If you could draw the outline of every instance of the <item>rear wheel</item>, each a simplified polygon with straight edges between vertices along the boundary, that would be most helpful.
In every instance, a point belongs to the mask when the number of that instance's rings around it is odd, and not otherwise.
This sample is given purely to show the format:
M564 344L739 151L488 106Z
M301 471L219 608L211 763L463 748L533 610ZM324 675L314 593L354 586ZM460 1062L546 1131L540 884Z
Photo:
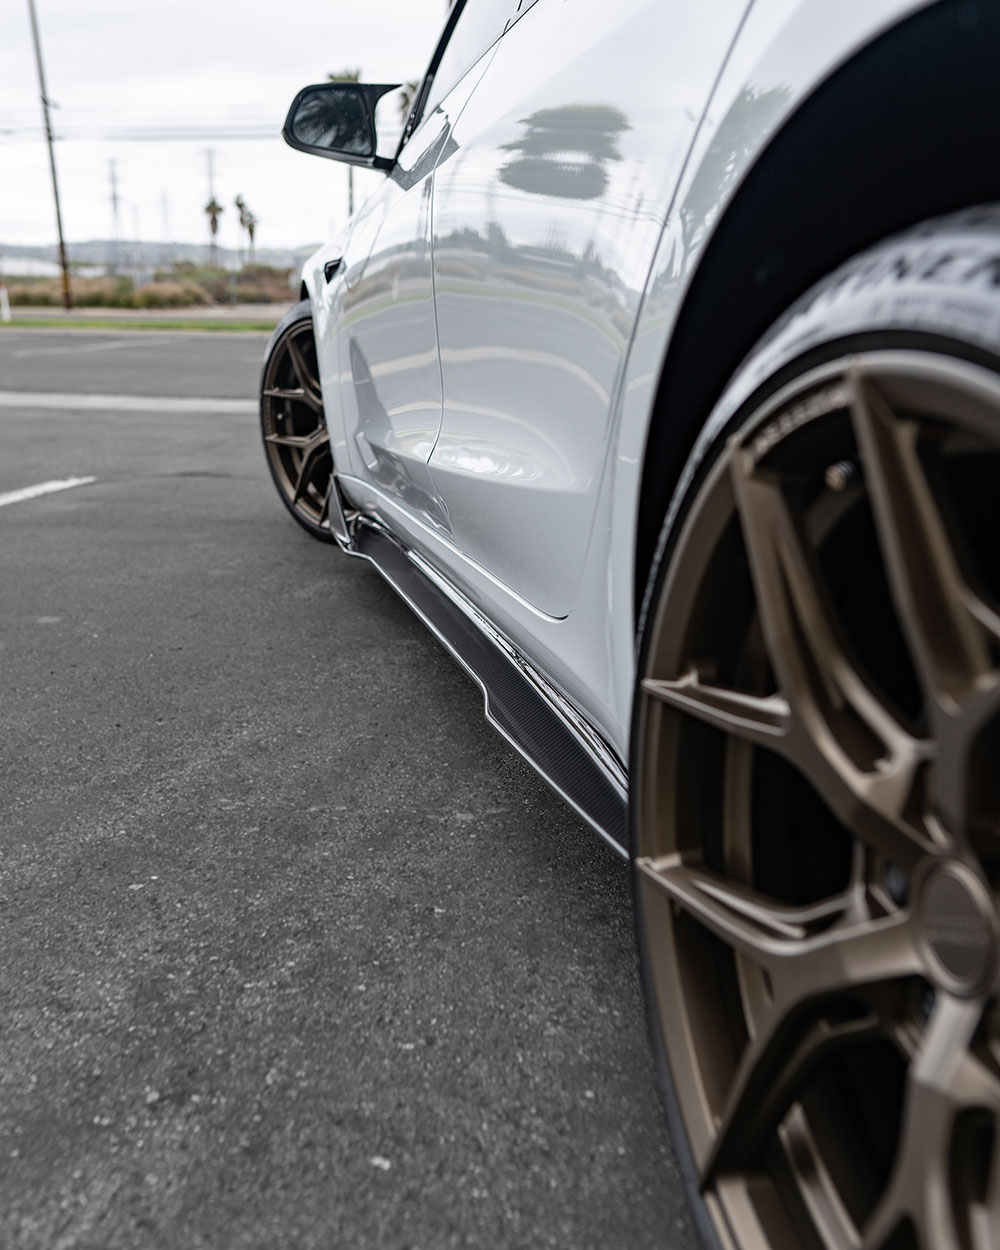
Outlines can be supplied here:
M639 941L651 1030L674 1128L706 1241L740 1250L995 1250L1000 1246L1000 768L1000 229L994 213L938 223L891 242L848 266L797 306L752 356L718 407L668 529L650 594L637 693L633 764L635 877Z
M334 541L328 520L332 481L332 458L324 413L310 305L306 299L295 306L277 326L267 352L260 390L261 429L268 466L283 502L297 522L317 539Z

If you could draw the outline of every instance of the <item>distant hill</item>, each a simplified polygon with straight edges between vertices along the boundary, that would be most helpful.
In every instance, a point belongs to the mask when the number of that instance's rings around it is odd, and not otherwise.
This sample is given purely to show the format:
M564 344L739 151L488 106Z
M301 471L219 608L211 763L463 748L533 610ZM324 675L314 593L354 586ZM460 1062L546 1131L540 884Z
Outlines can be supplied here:
M117 246L121 268L128 268L137 263L141 269L146 270L169 265L176 261L188 261L201 265L208 264L212 255L209 245L179 242L135 242L122 240ZM46 246L25 246L0 242L0 271L13 272L18 261L41 261L58 264L58 247L54 244ZM67 243L67 249L71 264L94 266L108 266L117 248L113 241L101 239ZM313 244L296 249L256 248L255 263L281 268L297 269L319 245ZM219 263L226 268L240 264L240 255L235 249L220 247L216 250Z

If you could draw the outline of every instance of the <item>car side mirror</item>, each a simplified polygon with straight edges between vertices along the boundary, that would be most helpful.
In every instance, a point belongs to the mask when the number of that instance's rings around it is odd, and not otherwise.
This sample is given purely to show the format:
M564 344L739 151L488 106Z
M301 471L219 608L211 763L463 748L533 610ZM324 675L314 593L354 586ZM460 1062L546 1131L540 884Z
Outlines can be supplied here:
M305 152L364 167L383 170L391 169L393 163L390 159L376 155L377 141L375 122L375 108L379 99L387 93L398 89L399 84L364 84L345 82L332 82L304 87L296 96L289 110L281 135L291 147Z

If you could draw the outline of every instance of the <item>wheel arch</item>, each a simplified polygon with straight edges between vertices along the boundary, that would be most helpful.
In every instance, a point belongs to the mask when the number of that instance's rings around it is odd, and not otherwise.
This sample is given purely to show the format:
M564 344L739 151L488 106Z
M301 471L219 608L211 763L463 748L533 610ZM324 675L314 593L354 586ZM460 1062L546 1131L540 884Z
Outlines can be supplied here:
M663 520L693 444L726 383L754 344L798 297L845 260L890 234L950 211L1000 198L1000 93L996 86L996 67L1000 62L1000 11L991 0L939 0L876 35L821 82L780 124L754 157L719 218L708 223L692 277L674 271L665 281L687 284L661 368L643 455L636 519L633 609L637 620ZM682 233L685 200L671 218ZM712 158L711 139L701 149L703 166ZM685 184L689 197L699 178L697 169Z

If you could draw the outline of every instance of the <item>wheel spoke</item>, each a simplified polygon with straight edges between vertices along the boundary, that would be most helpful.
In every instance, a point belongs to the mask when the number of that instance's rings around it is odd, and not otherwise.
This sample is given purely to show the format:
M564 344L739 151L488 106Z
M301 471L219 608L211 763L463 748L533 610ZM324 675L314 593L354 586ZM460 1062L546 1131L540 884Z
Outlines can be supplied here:
M917 422L897 416L873 380L855 369L852 378L852 412L888 578L901 624L919 673L937 743L938 755L934 776L934 802L946 824L956 831L966 831L975 815L967 810L972 790L970 771L972 755L981 730L1000 713L1000 676L993 661L1000 641L1000 619L992 608L977 597L964 579L952 542L919 455Z
M732 948L752 958L768 971L775 1001L786 1009L816 997L849 990L871 982L898 979L922 970L922 961L912 939L910 916L902 912L875 919L859 915L853 890L809 906L789 906L703 868L686 863L679 854L652 859L643 857L636 862L641 873L680 907Z
M972 1212L973 1244L976 1250L1000 1250L1000 1125L998 1131L994 1134L989 1174L983 1204Z
M302 399L317 412L322 412L322 399L318 383L309 368L294 337L289 337L287 341L287 350L293 369L302 389Z
M268 387L262 392L268 397L303 402L315 410L319 411L319 406L316 401L316 397L302 387L296 388Z
M829 721L842 709L851 709L879 737L891 732L888 715L857 674L831 624L832 614L816 564L778 481L752 469L747 452L733 457L733 473L744 537L751 565L762 626L780 686L796 717L807 725Z
M952 1181L951 1155L956 1117L965 1110L985 1110L997 1120L1000 1115L1000 1082L968 1049L982 1014L982 1003L940 996L919 1049L910 1066L899 1151L885 1193L868 1222L862 1240L863 1250L882 1250L906 1219L914 1228L920 1250L932 1250L959 1244Z
M704 1181L753 1158L768 1133L773 1132L816 1065L832 1050L887 1031L888 1025L869 1003L871 989L915 975L922 967L907 915L898 914L877 920L848 918L855 907L845 895L806 908L783 905L707 871L684 863L678 855L637 862L641 873L724 943L757 963L766 973L771 1003L739 1061L714 1138L701 1163ZM850 1003L849 1013L824 1011L825 999Z
M831 1018L820 1014L802 1024L789 1016L774 1017L771 1028L763 1029L745 1048L710 1150L701 1163L701 1180L704 1187L729 1171L753 1165L770 1134L774 1133L822 1061L837 1050L884 1034L885 1026L874 1011L845 1019Z
M305 435L277 434L277 433L267 435L265 441L275 445L303 449L311 447L316 439L317 431ZM325 441L326 435L324 431L323 436Z
M788 704L779 696L759 697L702 682L694 671L678 681L644 679L642 689L651 696L671 706L688 713L719 729L756 744L779 748L779 740L789 733L790 719Z
M329 452L329 440L325 430L317 430L303 447L303 454L299 469L292 500L293 504L298 503L303 496L311 481L315 472Z
M977 770L977 748L983 731L1000 717L1000 675L981 682L981 687L966 698L960 714L954 718L942 718L937 759L933 775L933 793L935 805L950 828L975 837L985 835L995 842L998 832L995 792L992 775L995 771L995 759L993 750L979 755Z
M836 618L813 553L778 481L753 467L748 451L733 457L733 477L743 533L752 573L762 628L781 696L788 709L785 732L772 737L770 744L805 774L840 819L901 864L909 865L933 847L929 833L910 817L914 792L931 751L930 744L910 735L864 679L834 623Z
M656 859L640 858L638 866L643 875L668 895L673 903L690 914L729 946L763 963L784 953L787 945L803 941L811 930L841 914L845 905L841 898L810 907L799 908L782 904L709 871L686 863L680 855L669 855Z
M898 916L878 921L838 924L826 932L802 943L786 943L780 953L763 961L773 999L769 1010L756 1023L756 1031L740 1058L709 1154L703 1162L703 1181L733 1168L752 1165L768 1135L774 1132L819 1064L832 1052L868 1039L891 1034L893 1026L883 1014L878 991L919 971L919 959L908 931L908 922Z
M962 577L949 536L918 454L918 423L895 415L873 380L856 371L853 376L853 419L892 593L928 697L947 710L958 708L971 690L992 673L991 644L996 644L995 616L975 599Z

